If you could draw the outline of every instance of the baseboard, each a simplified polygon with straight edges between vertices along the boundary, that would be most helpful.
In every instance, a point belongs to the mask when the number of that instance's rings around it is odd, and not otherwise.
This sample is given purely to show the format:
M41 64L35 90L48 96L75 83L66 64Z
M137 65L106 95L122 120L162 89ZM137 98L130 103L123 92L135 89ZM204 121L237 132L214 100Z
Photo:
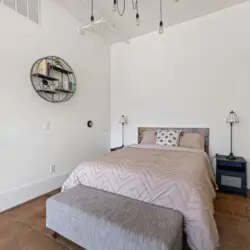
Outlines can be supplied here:
M56 189L60 188L63 182L68 177L69 173L63 173L63 174L52 176L48 178L33 182L17 188L0 193L0 212L2 212L6 210L26 202L42 195Z
M250 200L250 189L248 189L248 197Z

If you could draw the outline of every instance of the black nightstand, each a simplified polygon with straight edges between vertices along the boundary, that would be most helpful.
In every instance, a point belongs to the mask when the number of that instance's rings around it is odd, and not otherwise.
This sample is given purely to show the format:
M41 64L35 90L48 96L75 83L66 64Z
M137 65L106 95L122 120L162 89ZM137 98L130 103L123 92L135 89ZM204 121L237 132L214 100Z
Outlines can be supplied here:
M123 148L125 147L121 146L119 147L111 148L110 151L115 151Z
M229 192L237 194L241 194L247 197L247 163L243 157L238 157L237 156L235 160L231 160L226 157L227 156L220 155L216 155L216 164L217 168L216 175L216 180L220 191L225 192Z

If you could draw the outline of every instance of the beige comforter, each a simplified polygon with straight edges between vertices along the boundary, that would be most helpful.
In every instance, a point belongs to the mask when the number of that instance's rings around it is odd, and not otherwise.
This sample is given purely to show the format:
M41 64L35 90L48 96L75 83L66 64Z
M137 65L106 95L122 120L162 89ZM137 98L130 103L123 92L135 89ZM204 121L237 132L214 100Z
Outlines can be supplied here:
M164 147L153 145L136 145L124 149L109 153L97 160L83 163L76 168L64 184L62 190L68 189L80 184L111 192L149 203L169 208L180 211L184 215L185 225L185 230L190 248L194 250L212 250L217 249L219 239L216 224L213 215L214 211L213 206L213 200L215 196L214 184L215 184L211 166L209 159L205 152L198 150L175 147Z

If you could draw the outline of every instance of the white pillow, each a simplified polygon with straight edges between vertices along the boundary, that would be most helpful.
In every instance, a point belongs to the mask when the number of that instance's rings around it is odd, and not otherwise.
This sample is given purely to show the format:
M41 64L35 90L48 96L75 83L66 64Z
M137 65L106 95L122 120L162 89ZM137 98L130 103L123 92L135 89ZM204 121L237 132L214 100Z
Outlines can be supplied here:
M178 146L180 138L181 130L175 129L168 129L164 130L157 130L157 139L156 143L157 145L168 146Z

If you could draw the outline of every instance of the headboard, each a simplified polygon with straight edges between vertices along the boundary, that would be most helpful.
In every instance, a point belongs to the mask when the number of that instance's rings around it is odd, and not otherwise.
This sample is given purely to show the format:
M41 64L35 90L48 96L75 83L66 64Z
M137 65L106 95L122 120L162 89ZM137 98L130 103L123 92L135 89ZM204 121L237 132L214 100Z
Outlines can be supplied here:
M183 131L181 132L196 133L201 134L203 136L205 140L205 144L204 147L205 151L209 156L209 132L210 132L209 128L175 128ZM138 142L139 144L142 140L142 136L144 131L148 131L160 129L169 129L171 128L166 128L148 127L139 127L138 130ZM172 127L171 129L173 129Z

